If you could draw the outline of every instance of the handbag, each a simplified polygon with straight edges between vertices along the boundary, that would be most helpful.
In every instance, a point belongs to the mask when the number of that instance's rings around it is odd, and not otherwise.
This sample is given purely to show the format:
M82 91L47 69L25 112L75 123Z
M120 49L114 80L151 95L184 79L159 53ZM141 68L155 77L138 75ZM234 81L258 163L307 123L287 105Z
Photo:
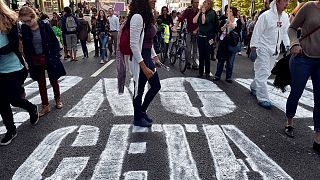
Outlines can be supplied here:
M33 65L38 66L45 66L46 64L46 59L45 55L35 55L37 56L32 56L31 58Z
M238 44L240 40L240 37L238 33L234 31L231 31L227 36L228 43L233 47L236 47Z

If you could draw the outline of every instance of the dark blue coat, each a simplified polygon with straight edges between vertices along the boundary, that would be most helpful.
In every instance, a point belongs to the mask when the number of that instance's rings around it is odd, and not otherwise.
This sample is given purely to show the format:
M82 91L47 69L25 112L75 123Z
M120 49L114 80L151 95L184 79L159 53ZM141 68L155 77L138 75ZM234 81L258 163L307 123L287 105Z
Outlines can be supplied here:
M48 23L44 23L43 21L39 20L38 22L41 36L42 40L43 52L47 59L46 64L46 68L48 73L49 79L58 80L62 76L67 75L63 65L60 60L60 48L59 43L51 27ZM30 76L33 80L38 81L40 77L40 71L41 67L33 64L31 57L35 55L35 50L33 44L33 35L31 30L29 26L22 24L21 29L23 46L26 62L28 63Z

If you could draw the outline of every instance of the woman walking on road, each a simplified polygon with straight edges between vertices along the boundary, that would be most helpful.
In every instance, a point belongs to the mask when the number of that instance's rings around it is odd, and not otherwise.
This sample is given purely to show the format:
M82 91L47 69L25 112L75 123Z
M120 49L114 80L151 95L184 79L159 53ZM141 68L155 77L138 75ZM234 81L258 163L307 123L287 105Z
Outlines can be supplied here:
M89 23L89 22L84 19L83 13L79 13L79 23L80 27L79 38L81 43L82 49L84 56L83 58L89 58L88 53L87 42L89 33L91 30Z
M99 38L100 40L100 46L101 54L100 52L101 58L100 64L102 64L106 63L107 59L107 52L106 47L107 49L108 40L110 36L110 26L109 22L105 13L105 11L101 10L100 10L98 14L98 17L96 23L96 37L94 38Z
M17 21L17 14L6 6L3 0L0 0L0 68L0 82L1 86L0 91L0 113L7 131L5 135L1 140L0 145L6 145L10 144L13 139L17 136L16 129L13 118L12 110L10 104L14 106L22 108L28 111L30 116L30 123L33 125L37 124L39 119L37 106L31 103L27 100L23 98L24 90L22 86L27 76L27 71L24 65L24 61L21 54L19 50L19 39Z
M42 116L46 114L50 111L47 92L45 71L47 70L49 79L54 92L54 96L56 103L56 108L60 110L63 106L60 95L60 89L58 79L66 74L65 70L60 60L60 50L59 43L50 25L45 23L37 18L36 14L32 8L26 7L22 7L19 12L19 17L23 23L21 27L22 35L22 40L25 57L27 62L29 66L30 77L34 80L38 82L40 94L42 102L42 108L38 115Z
M314 108L313 113L315 137L314 138L313 149L320 153L320 53L318 49L320 42L320 1L312 1L306 3L300 10L290 25L288 32L291 44L291 51L292 57L289 62L291 75L291 91L287 101L286 109L287 125L285 128L285 133L290 137L294 137L293 130L293 117L295 116L298 103L308 80L310 76L311 78L313 86L314 100ZM298 39L297 36L297 32L300 27L302 30L302 38Z
M132 59L129 63L129 66L133 74L133 78L135 83L134 92L133 104L134 108L134 125L142 127L151 127L152 119L149 118L146 113L149 105L157 94L161 87L159 78L157 72L155 68L156 64L159 68L159 59L153 47L153 39L156 34L155 20L152 11L155 7L156 0L134 0L130 5L130 12L126 23L124 28L129 28L130 32L130 45L132 52ZM142 95L143 97L146 82L149 82L150 88L146 94L146 95L144 100L142 104Z

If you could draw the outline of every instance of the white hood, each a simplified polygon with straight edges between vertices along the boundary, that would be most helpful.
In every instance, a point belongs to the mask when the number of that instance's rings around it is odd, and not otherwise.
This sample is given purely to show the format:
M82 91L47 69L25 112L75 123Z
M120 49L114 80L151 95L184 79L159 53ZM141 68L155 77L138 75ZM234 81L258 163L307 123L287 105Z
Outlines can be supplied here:
M274 53L277 47L278 52L280 52L279 48L282 41L283 41L285 46L289 46L290 44L288 35L287 31L289 26L289 18L288 14L284 11L279 17L277 10L276 4L276 0L273 0L270 4L270 10L269 10L265 12L259 17L254 29L250 45L250 47L262 48L266 48L271 52L269 53Z

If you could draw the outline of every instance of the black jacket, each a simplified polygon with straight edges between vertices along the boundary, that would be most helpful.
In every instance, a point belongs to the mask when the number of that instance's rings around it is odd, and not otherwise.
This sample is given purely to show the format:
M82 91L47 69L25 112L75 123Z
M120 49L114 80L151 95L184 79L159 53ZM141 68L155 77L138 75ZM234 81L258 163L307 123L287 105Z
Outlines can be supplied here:
M59 43L51 27L48 23L44 23L43 21L39 20L38 22L41 36L42 40L43 52L46 57L46 68L48 72L49 79L56 80L62 76L66 75L65 69L64 69L63 65L60 60L60 48ZM29 67L30 76L33 80L38 81L40 76L40 67L33 64L31 57L36 55L35 50L33 44L33 35L30 27L26 25L21 25L22 40L23 46L26 62L28 63Z

